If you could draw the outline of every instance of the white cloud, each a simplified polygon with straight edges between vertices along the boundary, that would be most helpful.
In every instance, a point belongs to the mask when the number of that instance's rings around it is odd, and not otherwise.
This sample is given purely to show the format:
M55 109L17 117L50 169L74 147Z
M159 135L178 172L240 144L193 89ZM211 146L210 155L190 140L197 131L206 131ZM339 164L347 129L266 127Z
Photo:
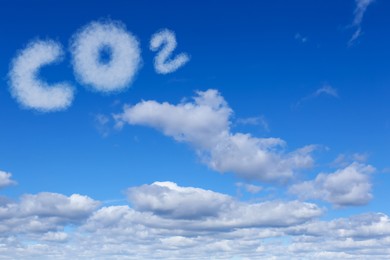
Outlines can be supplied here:
M67 233L63 232L47 232L42 236L42 240L46 241L57 242L64 242L68 239L69 235Z
M98 207L100 203L86 196L75 194L68 197L61 194L44 192L33 195L34 194L26 194L21 197L19 202L8 201L3 204L5 205L0 205L0 233L6 234L31 233L42 233L58 229L68 224L78 223L88 218L89 215Z
M203 189L190 187L181 187L174 183L170 182L156 182L151 185L145 185L138 187L133 187L128 190L128 196L130 201L139 212L150 212L154 215L166 219L158 221L152 220L154 226L159 226L158 222L163 226L169 225L168 219L175 220L171 225L177 225L182 219L183 229L195 230L214 229L230 229L247 227L266 226L286 226L298 224L321 215L323 211L314 204L304 203L294 201L288 202L274 201L259 203L252 203L240 202L227 195Z
M18 207L20 208L19 213L30 216L31 215L35 215L51 217L51 216L64 218L74 220L82 219L86 217L95 209L96 209L99 203L86 196L83 196L78 194L74 194L68 197L61 194L44 192L33 195L31 194L23 195L19 203Z
M128 190L129 199L138 209L122 205L97 208L98 202L90 198L79 195L66 196L53 193L43 193L23 196L18 203L12 202L0 206L0 258L9 259L193 259L359 259L387 259L390 252L390 217L382 213L369 213L326 221L317 219L324 211L314 204L295 201L269 201L261 202L239 201L228 195L193 187L183 187L171 182L157 182L152 184L133 187ZM3 211L12 212L7 217Z
M356 6L354 13L354 19L352 25L356 29L354 33L349 41L349 45L351 45L361 36L362 30L361 26L363 19L364 15L366 11L369 6L370 5L376 1L374 0L355 0Z
M292 177L295 170L311 167L313 160L310 154L315 146L308 146L289 153L285 152L285 142L278 138L259 138L253 137L249 134L237 133L232 133L230 129L232 111L218 91L214 90L208 90L203 92L199 91L193 102L182 103L175 105L167 103L159 103L155 101L144 101L133 106L125 106L122 114L113 115L119 128L125 124L138 125L143 125L155 128L178 141L187 143L194 147L201 159L211 168L220 172L234 172L240 177L265 181L283 181Z
M321 199L337 206L354 206L367 204L372 198L371 189L372 185L370 181L370 175L376 170L371 166L355 162L344 168L330 174L326 174L322 173L317 176L315 180L301 183L293 185L290 189L291 193L296 194L305 199Z
M269 125L267 121L264 116L257 116L259 117L255 117L241 118L237 119L237 123L239 124L246 125L258 125L262 126L263 129L268 132L270 131Z
M0 170L0 188L2 188L12 185L16 184L16 182L15 181L10 178L12 178L12 174L10 173L4 172Z
M303 224L299 226L287 228L286 233L295 236L294 245L289 247L294 248L295 253L305 253L322 252L322 259L329 259L338 255L343 258L358 259L367 259L371 258L380 259L387 259L390 252L389 248L390 244L390 219L388 215L381 213L367 213L346 218L341 218L328 221L316 221Z
M134 205L134 209L122 206L105 207L95 213L85 225L88 230L117 227L124 230L130 225L142 225L147 227L166 230L168 232L178 232L177 234L198 235L209 232L222 231L231 231L244 228L277 227L287 227L304 223L322 215L323 210L314 204L295 201L270 201L258 203L241 202L227 195L203 189L190 187L181 187L174 183L168 182L157 182L150 185L130 188L128 192L130 202Z
M185 53L181 53L177 55L173 58L170 58L177 45L175 33L172 30L164 29L157 33L152 36L150 44L150 49L153 51L157 51L161 48L158 54L156 55L154 64L156 72L162 74L166 74L171 73L175 71L184 65L190 60L189 56Z
M69 107L72 102L74 94L73 87L68 83L63 82L49 85L48 83L38 78L39 70L42 66L61 61L64 55L62 47L59 43L52 41L33 41L22 51L18 55L13 61L11 65L11 69L9 75L10 80L11 92L15 99L23 106L27 108L34 109L46 112L52 111L63 110Z
M324 86L318 89L313 93L313 97L317 97L321 95L327 95L332 96L337 98L339 97L337 89L336 89L329 85L324 85Z
M75 73L79 81L84 84L88 85L98 91L105 92L119 91L129 87L141 64L141 58L139 44L138 40L131 33L127 31L124 25L118 22L106 21L108 22L92 22L80 30L73 38L71 45L71 51L73 55L73 64ZM100 61L100 54L106 47L110 52L110 57L107 63Z
M171 182L156 182L151 185L145 185L138 187L133 187L128 190L127 194L135 209L142 211L149 211L157 213L160 215L166 215L175 218L195 218L215 215L224 207L229 207L233 200L228 196L210 191L189 187L180 187Z
M331 86L327 84L319 88L308 96L304 97L298 101L295 105L295 107L299 107L300 106L305 102L310 100L315 99L322 96L327 96L335 98L339 98L339 95L337 89L336 89Z
M256 194L263 190L263 187L251 184L250 184L239 182L235 184L237 185L236 186L240 188L244 188L247 192L254 194Z

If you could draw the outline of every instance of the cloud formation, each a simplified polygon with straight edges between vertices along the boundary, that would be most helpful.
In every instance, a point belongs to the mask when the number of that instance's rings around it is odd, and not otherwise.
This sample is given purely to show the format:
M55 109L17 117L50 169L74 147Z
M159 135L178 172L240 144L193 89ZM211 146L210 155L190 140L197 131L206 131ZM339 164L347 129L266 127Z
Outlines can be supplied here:
M7 234L8 236L25 233L38 233L53 232L63 228L67 225L79 223L86 219L101 203L86 196L75 194L68 197L61 194L45 192L36 194L27 194L22 196L18 202L10 201L5 201L0 204L0 231L3 235Z
M142 125L152 127L173 138L177 141L188 143L195 149L201 160L211 168L219 172L232 172L243 178L265 181L286 181L294 175L294 171L311 167L313 163L311 153L315 147L310 145L291 152L285 152L286 143L278 138L258 138L242 133L232 133L230 128L232 111L224 99L217 90L198 91L193 102L182 103L175 105L167 103L159 103L155 101L144 101L133 106L125 106L122 113L114 115L118 127L128 124L133 125Z
M314 99L315 99L321 96L327 96L335 98L339 98L339 95L337 89L336 89L331 86L327 84L319 88L315 91L314 92L298 101L295 106L297 107L301 106L304 102Z
M296 33L294 36L294 39L302 43L306 43L308 40L308 38L304 36L303 37L300 33Z
M152 51L156 51L160 50L156 56L154 64L156 72L162 74L166 74L171 73L175 71L187 63L190 59L187 53L181 53L177 55L173 58L170 57L177 46L176 36L174 32L168 29L164 29L157 33L152 36L150 43L150 48Z
M192 218L201 218L211 216L215 216L222 209L230 206L232 199L228 196L210 191L189 187L180 187L176 184L171 182L156 182L151 185L145 185L138 187L129 188L127 192L129 200L136 210L153 212L156 214L173 218L183 219Z
M246 191L252 194L256 194L263 190L263 187L251 184L239 182L235 184L238 188L242 188Z
M13 180L12 179L12 174L10 173L5 172L0 170L0 189L8 186L16 184L17 183Z
M299 196L304 199L320 199L331 203L337 206L355 206L367 204L372 198L371 190L372 186L370 180L370 176L375 170L372 166L354 162L348 166L330 174L321 173L312 181L308 181L294 185L290 188L290 192Z
M260 125L265 131L269 132L270 130L269 124L268 123L264 116L257 116L259 117L255 117L241 118L237 119L237 124L248 125Z
M352 45L361 35L362 31L361 26L365 12L369 6L370 5L376 1L374 0L355 0L356 7L354 11L354 19L352 25L356 29L354 33L349 41L349 45Z
M69 107L73 100L74 93L72 85L64 82L53 84L49 84L43 80L38 78L39 69L44 66L56 62L60 62L63 58L64 54L62 46L58 42L47 40L45 41L39 40L29 43L27 47L18 54L16 58L12 61L10 73L9 73L11 92L14 98L23 106L27 108L34 109L45 112L63 110Z
M87 85L100 92L109 92L122 90L129 87L141 64L141 53L138 40L131 33L127 31L125 27L122 23L110 21L104 22L93 22L87 25L74 35L71 44L71 50L73 57L73 64L76 77L82 83ZM106 50L109 51L110 57L106 63L101 60L101 53Z
M369 213L326 221L317 219L325 212L315 204L296 201L240 201L228 195L195 187L182 187L172 182L156 182L152 184L132 187L127 190L128 200L135 208L124 205L99 207L99 202L85 196L77 195L67 196L55 193L45 193L23 195L18 202L0 202L0 246L1 256L6 259L85 259L106 258L113 259L221 259L266 259L270 258L285 259L387 259L390 252L390 217L382 213Z
M190 187L181 187L174 183L170 182L156 182L151 185L145 185L138 187L133 187L128 190L128 197L135 209L141 212L150 212L154 215L168 219L182 220L185 228L196 230L211 229L230 229L248 227L273 226L287 226L299 224L321 215L323 210L313 204L294 201L288 202L276 201L272 201L260 203L253 203L239 202L230 196L203 189Z

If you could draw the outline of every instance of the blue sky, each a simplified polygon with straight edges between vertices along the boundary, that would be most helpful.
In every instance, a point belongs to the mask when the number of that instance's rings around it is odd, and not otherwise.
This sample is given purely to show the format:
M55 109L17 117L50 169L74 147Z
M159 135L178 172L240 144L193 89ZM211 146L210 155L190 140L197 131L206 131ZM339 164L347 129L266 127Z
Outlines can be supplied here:
M390 253L390 209L387 201L390 182L389 146L390 142L390 76L390 35L386 28L390 3L382 0L308 1L163 1L15 1L3 0L0 4L0 119L0 259L160 259L292 259L365 258L386 259ZM167 42L176 46L164 56Z

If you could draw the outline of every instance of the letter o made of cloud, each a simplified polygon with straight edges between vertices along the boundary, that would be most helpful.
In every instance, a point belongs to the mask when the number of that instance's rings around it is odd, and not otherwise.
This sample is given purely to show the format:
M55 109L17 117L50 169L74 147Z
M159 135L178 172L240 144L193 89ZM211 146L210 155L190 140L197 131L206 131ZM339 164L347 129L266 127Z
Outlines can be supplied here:
M141 53L138 41L133 35L126 30L125 26L117 22L107 21L109 22L93 22L84 27L72 37L71 46L71 50L73 57L73 64L75 75L80 82L87 85L100 92L106 92L119 91L129 87L141 64ZM105 63L100 60L100 53L107 47L111 54L108 62Z
M50 85L46 82L39 79L38 74L39 70L42 66L61 61L63 57L63 51L62 47L59 43L49 40L46 41L38 40L32 42L23 50L16 57L11 64L11 69L9 74L10 82L11 92L15 99L23 106L27 108L39 110L45 112L63 110L67 108L71 105L73 99L74 93L73 87L69 84L64 82Z

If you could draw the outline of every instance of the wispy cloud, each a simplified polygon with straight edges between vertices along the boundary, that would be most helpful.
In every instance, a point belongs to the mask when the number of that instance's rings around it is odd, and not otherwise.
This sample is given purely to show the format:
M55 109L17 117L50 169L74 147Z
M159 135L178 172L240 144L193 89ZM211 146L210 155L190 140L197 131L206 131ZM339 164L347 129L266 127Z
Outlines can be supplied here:
M302 43L306 43L308 40L308 38L304 36L303 37L300 33L296 33L294 36L294 39Z
M235 184L238 188L242 188L246 191L252 194L256 194L263 190L263 187L251 184L239 182Z
M354 27L355 31L350 39L348 43L350 46L361 36L362 32L361 23L362 25L363 18L366 11L369 6L370 5L376 1L374 0L355 0L356 5L354 13L354 18L352 23L352 27Z
M237 124L248 125L260 125L266 132L270 131L269 125L267 121L264 116L260 116L256 117L240 118L236 120Z
M208 90L203 92L199 91L193 102L181 103L176 105L167 103L159 103L155 101L144 101L133 106L125 106L123 112L114 116L118 126L122 126L126 124L135 125L142 125L152 127L173 138L177 141L190 144L205 163L211 168L219 172L232 172L243 178L270 181L282 182L291 178L296 170L308 168L313 164L311 153L315 146L307 146L291 152L285 152L286 143L282 139L276 138L258 138L242 133L233 133L230 128L231 123L230 118L233 112L219 92L215 90Z
M336 89L329 85L324 85L324 86L315 91L312 95L312 97L317 97L321 95L327 95L332 96L338 98L338 93Z
M164 29L157 33L152 36L150 44L150 49L153 51L157 51L161 48L158 54L156 55L154 64L156 72L162 74L166 74L171 73L175 71L187 63L190 59L189 55L185 53L181 53L177 55L173 58L171 56L177 45L176 37L174 32L168 29Z
M38 78L39 70L42 66L61 61L64 55L63 48L59 43L52 41L44 41L38 40L30 43L25 49L21 51L13 61L11 65L11 69L9 74L11 90L12 94L19 103L24 107L45 112L63 110L69 107L73 100L74 92L71 84L63 82L50 85L43 80Z
M73 67L78 80L82 83L87 85L98 91L105 92L119 91L129 87L137 72L141 64L141 58L139 44L137 38L127 31L125 25L119 22L109 21L103 22L92 22L83 28L73 36L71 43L71 51L73 55ZM109 50L110 56L108 62L101 62L100 55L105 48Z
M317 98L321 96L329 96L335 98L339 98L339 95L337 89L334 88L330 85L326 84L319 88L308 96L304 97L295 104L295 107L298 107L302 105L303 103L313 99Z
M97 130L103 137L107 137L109 135L111 128L109 125L110 121L111 121L111 117L108 116L103 114L98 114L94 115L95 126Z
M353 162L364 163L368 160L369 156L369 154L365 153L355 153L351 154L339 154L336 158L331 164L331 166L336 167L345 167L349 165Z

